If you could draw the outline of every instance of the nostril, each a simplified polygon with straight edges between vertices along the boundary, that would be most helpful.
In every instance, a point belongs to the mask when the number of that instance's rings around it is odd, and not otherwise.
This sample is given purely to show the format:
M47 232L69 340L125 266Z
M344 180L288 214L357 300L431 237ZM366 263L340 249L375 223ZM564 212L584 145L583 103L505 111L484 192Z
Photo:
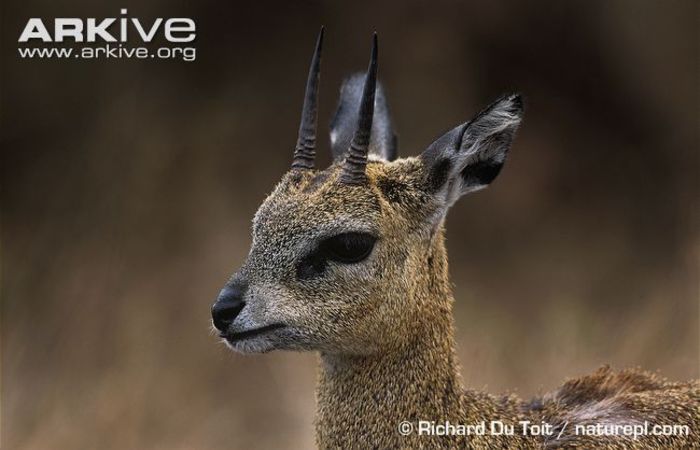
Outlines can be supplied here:
M212 306L212 317L215 328L220 331L224 331L228 328L238 315L245 305L245 304L242 300L238 299L234 301L223 301L220 299Z
M226 331L241 311L245 305L244 298L247 287L247 283L240 280L236 280L226 285L221 291L216 302L212 307L212 317L215 328L222 332Z

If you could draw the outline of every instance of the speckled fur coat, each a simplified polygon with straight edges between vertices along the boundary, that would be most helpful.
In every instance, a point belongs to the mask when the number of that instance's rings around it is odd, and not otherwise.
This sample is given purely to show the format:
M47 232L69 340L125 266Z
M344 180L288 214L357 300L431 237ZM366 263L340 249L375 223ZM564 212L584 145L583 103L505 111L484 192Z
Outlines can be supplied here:
M671 383L641 371L614 372L606 367L589 376L569 381L552 393L526 403L514 397L498 397L461 388L455 355L452 306L444 233L445 215L461 196L487 187L500 173L524 111L520 95L505 95L472 119L443 134L417 157L397 158L396 143L383 92L377 81L377 40L375 34L368 72L351 78L342 86L339 106L330 131L334 163L324 171L315 168L316 111L322 32L319 36L308 79L300 129L292 167L260 207L253 221L253 244L243 266L230 278L212 309L213 322L222 339L235 351L250 353L284 350L319 352L321 361L317 397L316 437L318 446L325 449L464 448L625 448L688 449L700 441L700 388L697 382ZM546 422L555 428L549 436L500 435L442 436L420 435L416 426L421 421L469 426L496 420L518 427L519 421ZM594 436L577 434L575 425L637 425L648 422L654 425L687 425L691 434L671 436ZM403 421L413 432L398 428Z

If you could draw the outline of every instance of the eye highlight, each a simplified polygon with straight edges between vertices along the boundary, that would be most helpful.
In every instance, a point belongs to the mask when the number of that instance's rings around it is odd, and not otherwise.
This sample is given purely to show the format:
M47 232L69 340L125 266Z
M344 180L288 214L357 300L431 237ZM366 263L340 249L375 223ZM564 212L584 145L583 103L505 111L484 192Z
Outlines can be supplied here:
M324 239L315 250L301 260L297 268L297 276L301 279L309 279L318 277L324 273L328 262L331 261L343 264L352 264L361 262L370 255L376 242L377 238L371 234L362 232L350 232L340 234Z

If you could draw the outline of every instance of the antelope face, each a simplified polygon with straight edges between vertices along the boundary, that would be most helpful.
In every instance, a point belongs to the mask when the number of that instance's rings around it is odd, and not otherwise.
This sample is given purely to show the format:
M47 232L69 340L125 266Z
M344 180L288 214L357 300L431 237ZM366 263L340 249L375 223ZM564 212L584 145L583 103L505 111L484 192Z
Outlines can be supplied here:
M401 343L407 336L406 330L430 305L415 303L413 293L424 288L435 236L449 208L460 195L485 187L500 171L522 112L519 96L503 97L468 123L462 124L435 141L417 158L395 159L395 141L383 93L376 81L376 35L367 74L350 78L343 86L330 137L335 162L322 172L314 169L316 122L316 104L322 31L312 61L293 166L258 210L253 221L253 243L247 259L222 290L212 309L213 325L231 349L243 352L263 352L275 349L316 350L329 353L366 354Z

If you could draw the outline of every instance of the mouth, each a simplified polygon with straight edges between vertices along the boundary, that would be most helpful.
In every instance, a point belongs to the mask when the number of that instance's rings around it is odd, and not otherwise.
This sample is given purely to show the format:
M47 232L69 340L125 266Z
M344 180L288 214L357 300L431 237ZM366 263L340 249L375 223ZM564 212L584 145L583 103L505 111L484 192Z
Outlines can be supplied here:
M224 332L220 333L219 337L226 339L230 343L236 342L253 337L263 334L267 332L285 327L285 325L281 323L276 323L265 326L236 333L228 333Z

